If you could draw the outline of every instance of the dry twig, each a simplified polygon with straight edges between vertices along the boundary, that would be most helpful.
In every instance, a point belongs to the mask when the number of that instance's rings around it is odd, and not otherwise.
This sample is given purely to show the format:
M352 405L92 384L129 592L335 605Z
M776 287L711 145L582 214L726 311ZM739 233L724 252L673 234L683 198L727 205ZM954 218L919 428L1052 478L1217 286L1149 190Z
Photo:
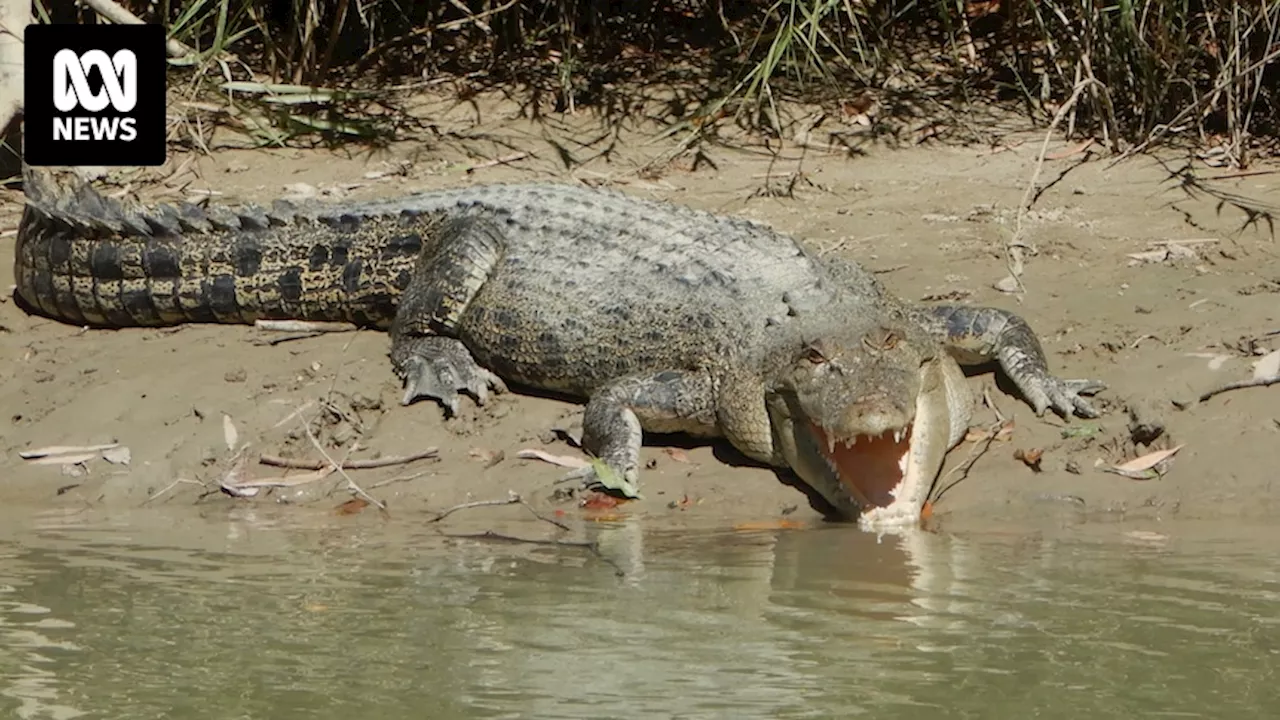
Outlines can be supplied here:
M368 494L346 473L341 464L334 460L323 448L311 429L309 423L300 418L300 422L309 440L315 448L336 471L343 476L351 490L386 513L386 505Z
M450 507L427 521L429 523L434 523L442 520L457 511L482 507L488 507L514 505L518 504L524 506L533 516L542 521L546 522L566 531L572 530L569 526L557 520L545 516L538 512L517 493L509 491L507 499L498 500L487 500L464 503Z
M1271 376L1269 377L1255 378L1248 380L1230 382L1202 394L1193 401L1173 401L1174 405L1181 410L1187 409L1200 402L1204 402L1219 394L1236 390L1250 388L1267 387L1273 385L1280 384L1280 376Z
M1025 287L1020 279L1023 269L1023 250L1028 247L1024 240L1024 220L1034 201L1039 179L1043 169L1050 143L1057 128L1074 108L1085 90L1096 84L1096 80L1090 78L1079 81L1074 87L1071 96L1058 110L1048 128L1038 154L1034 170L1025 190L1017 212L1014 231L1006 247L1006 262L1010 275L1014 280L1019 291L1025 292Z
M421 452L406 456L393 456L371 459L344 460L341 464L341 468L349 470L372 469L408 464L419 460L438 457L438 448L429 448ZM263 454L258 461L262 464L293 469L320 470L328 466L326 462L286 458L279 456Z

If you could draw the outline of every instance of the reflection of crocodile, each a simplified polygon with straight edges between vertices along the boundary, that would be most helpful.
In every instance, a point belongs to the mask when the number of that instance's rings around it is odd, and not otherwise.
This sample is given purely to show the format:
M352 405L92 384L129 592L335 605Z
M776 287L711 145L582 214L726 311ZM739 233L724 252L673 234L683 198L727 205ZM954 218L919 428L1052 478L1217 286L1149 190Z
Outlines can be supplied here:
M456 412L459 390L483 400L507 381L585 399L584 445L621 477L636 480L642 431L725 437L751 459L791 469L843 514L870 522L915 520L946 453L966 433L972 401L957 362L997 360L1036 410L1095 416L1084 395L1102 388L1100 382L1058 380L1049 374L1039 343L1023 320L1002 310L959 306L913 307L888 295L873 276L853 263L817 258L790 238L758 224L613 192L553 184L475 186L367 202L260 207L127 206L46 171L27 169L27 203L17 244L17 293L38 311L71 323L101 326L150 326L191 322L251 322L259 318L346 320L391 330L393 365L406 384L405 403L427 396ZM586 481L596 481L597 466L576 472Z

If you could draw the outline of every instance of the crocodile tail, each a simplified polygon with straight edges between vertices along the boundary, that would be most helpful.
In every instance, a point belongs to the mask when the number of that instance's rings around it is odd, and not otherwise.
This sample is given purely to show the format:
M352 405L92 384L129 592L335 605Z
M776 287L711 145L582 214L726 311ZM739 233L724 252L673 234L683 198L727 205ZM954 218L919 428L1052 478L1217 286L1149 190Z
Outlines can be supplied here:
M80 325L116 327L173 325L188 322L250 323L265 318L350 321L365 326L386 327L394 315L395 301L431 228L427 217L404 224L398 217L298 217L289 203L277 203L270 208L180 203L145 206L104 196L69 170L23 167L26 202L17 237L14 272L19 300L39 314Z

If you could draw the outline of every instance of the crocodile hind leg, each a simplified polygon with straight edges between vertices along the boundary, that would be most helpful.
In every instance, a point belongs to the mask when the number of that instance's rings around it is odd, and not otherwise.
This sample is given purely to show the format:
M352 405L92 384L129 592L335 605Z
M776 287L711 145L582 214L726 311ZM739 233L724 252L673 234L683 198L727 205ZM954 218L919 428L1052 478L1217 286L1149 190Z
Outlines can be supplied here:
M431 231L433 237L424 239L422 252L415 265L412 276L402 295L390 331L392 342L390 357L396 373L405 382L402 404L407 405L420 398L437 400L454 416L459 410L459 391L468 393L482 406L487 400L489 391L504 392L508 388L496 374L480 366L462 342L450 336L471 301L483 285L501 257L505 237L497 226L483 217L465 216L447 219Z
M961 365L974 365L997 361L1039 416L1049 408L1065 417L1073 413L1082 417L1096 417L1100 414L1084 396L1095 394L1107 387L1101 381L1082 379L1060 379L1050 373L1041 345L1029 325L1019 316L997 308L944 304L913 307L914 313L922 324L943 343Z
M706 372L672 371L626 376L607 383L592 394L584 411L582 444L584 449L605 463L615 475L633 487L637 485L639 470L639 454L644 432L669 433L681 432L700 437L718 436L714 383ZM569 472L563 480L582 480L584 487L598 488L604 485L598 468L593 465Z

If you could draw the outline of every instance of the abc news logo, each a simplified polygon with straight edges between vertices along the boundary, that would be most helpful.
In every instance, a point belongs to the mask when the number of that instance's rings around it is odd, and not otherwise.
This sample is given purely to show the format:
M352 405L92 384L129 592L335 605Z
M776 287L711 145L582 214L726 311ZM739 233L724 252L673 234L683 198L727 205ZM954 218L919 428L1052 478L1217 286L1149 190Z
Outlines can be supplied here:
M136 54L130 50L120 50L110 57L102 50L92 50L79 55L72 50L65 49L56 53L53 60L53 104L61 113L71 113L79 108L94 113L102 111L110 105L116 113L127 114L135 109L138 99ZM111 117L89 116L54 117L53 140L117 140L130 143L137 138L136 118L116 116ZM89 69L97 69L102 78L102 89L95 93L89 85Z
M165 33L159 25L29 25L25 37L25 124L24 155L28 165L161 165L165 159Z

